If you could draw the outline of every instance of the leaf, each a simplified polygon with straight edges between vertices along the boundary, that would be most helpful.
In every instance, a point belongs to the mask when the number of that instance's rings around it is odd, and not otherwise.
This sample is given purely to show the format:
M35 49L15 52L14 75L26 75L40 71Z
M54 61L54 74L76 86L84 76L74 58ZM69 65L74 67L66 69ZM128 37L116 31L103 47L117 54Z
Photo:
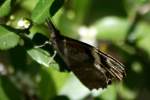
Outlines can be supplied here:
M41 94L39 94L41 98L39 99L42 100L51 100L55 95L56 97L56 89L53 79L51 75L48 71L47 69L41 69L40 76L41 74L41 80L39 84L39 93Z
M49 14L49 11L50 7L52 4L54 0L39 0L39 1L34 9L32 14L31 17L33 21L39 24L45 21L45 18L47 18Z
M96 23L94 27L96 28L97 32L97 39L103 39L115 41L120 41L124 40L125 36L126 36L128 23L125 19L118 17L106 17L100 20L101 21L96 21Z
M13 32L9 31L3 27L1 25L0 28L0 49L3 50L9 49L14 47L18 44L19 40L19 36L17 35Z
M50 9L50 15L53 16L61 7L64 3L64 0L55 0L52 5Z
M0 82L0 92L1 96L0 94L0 100L9 100L4 90L3 91L3 87L1 85L1 79Z
M74 76L76 75L70 74L70 76L66 79L65 80L65 84L64 85L61 89L60 91L59 89L59 94L62 95L66 95L67 96L72 100L80 100L85 97L89 94L90 94L90 93L89 89L84 86L77 78L77 77Z
M11 9L11 0L7 0L2 4L4 5L0 6L0 17L5 16L9 14Z
M20 91L16 86L17 85L13 83L8 77L2 76L0 77L1 81L1 85L3 88L3 89L5 92L7 96L8 98L9 96L9 100L21 100L21 99L23 96ZM4 100L4 99L3 98L3 100Z
M51 58L48 52L45 51L39 48L33 48L35 49L31 49L26 52L34 59L34 60L43 65L47 67L49 67L49 62ZM58 68L58 66L53 59L52 62L51 67L52 65L57 68Z
M51 68L47 69L49 70L49 74L50 72L52 77L53 77L57 91L59 92L63 87L66 83L66 82L68 79L69 77L70 79L70 73L66 72L62 72L55 70Z
M111 85L110 87L109 85L109 88L103 92L100 96L101 99L104 100L116 100L117 98L117 91L115 85Z

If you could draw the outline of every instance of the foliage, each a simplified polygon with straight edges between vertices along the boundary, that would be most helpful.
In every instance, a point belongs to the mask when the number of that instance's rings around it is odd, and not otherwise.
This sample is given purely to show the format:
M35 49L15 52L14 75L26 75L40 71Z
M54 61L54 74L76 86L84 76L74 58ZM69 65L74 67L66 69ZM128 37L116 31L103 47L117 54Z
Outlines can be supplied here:
M150 62L150 44L149 46L150 38L150 13L149 0L1 0L0 5L0 100L61 100L80 99L87 100L85 99L106 100L150 100L150 82L149 78ZM126 65L127 75L123 82L115 82L106 89L97 91L90 91L84 86L80 82L67 68L65 64L57 54L53 60L52 56L55 52L49 43L41 47L37 47L49 40L50 33L45 23L45 19L49 17L54 23L63 35L76 39L85 40L88 42L96 43L98 48L103 51L109 53L116 58L117 58ZM49 62L52 58L51 65Z

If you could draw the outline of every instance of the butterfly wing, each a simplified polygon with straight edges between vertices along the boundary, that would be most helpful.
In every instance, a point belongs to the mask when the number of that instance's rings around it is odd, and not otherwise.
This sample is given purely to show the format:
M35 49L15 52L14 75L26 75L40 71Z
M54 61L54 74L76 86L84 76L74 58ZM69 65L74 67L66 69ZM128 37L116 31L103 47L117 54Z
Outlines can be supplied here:
M97 65L101 65L98 67L103 67L105 69L106 73L105 73L109 81L110 80L114 79L117 80L122 80L126 75L124 67L125 66L118 61L109 55L106 54L100 51L95 49L95 52L93 53L96 53L95 56L97 53L98 57L96 59L98 58L98 61L95 61L99 64Z
M103 65L107 66L105 67L108 72L116 79L121 80L126 76L125 69L124 70L125 66L115 59L110 56L104 54L99 52L99 56L100 54L101 56L102 57L106 60L103 60L104 65L103 63Z
M58 52L64 60L69 68L70 68L82 83L90 89L97 88L95 89L101 88L105 88L110 83L113 78L121 80L123 77L123 69L120 63L111 57L99 51L95 48L89 45L79 41L72 39L64 37L61 41L59 40L60 43L56 43L57 45Z

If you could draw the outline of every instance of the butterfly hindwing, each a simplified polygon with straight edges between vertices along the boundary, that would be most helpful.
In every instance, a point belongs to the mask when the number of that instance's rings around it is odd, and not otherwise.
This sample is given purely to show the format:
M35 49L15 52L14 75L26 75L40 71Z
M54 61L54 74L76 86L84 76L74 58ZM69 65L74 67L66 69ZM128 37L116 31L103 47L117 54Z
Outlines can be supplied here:
M109 55L102 53L104 52L98 51L97 51L99 55L101 63L104 67L104 68L110 75L111 76L113 77L111 78L118 80L122 80L123 78L124 76L125 78L125 72L124 65L122 64L118 61Z

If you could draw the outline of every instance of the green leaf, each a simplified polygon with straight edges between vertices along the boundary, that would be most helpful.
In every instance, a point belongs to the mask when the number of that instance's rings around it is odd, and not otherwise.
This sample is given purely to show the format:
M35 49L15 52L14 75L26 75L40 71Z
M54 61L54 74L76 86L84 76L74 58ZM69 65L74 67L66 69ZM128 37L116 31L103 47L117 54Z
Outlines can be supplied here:
M49 15L50 6L51 6L54 0L39 0L39 1L35 7L32 13L31 17L33 21L39 24L45 21L45 20Z
M17 85L13 83L8 77L2 76L0 77L1 81L1 86L2 86L4 91L5 91L6 94L9 99L10 100L23 100L21 99L23 96L20 91L16 86ZM4 100L3 98L2 100Z
M66 83L64 85L59 92L59 94L68 96L71 100L83 100L81 99L87 96L87 95L91 93L88 88L85 87L79 80L75 75L71 74L70 74L68 78L64 81Z
M134 35L134 38L133 38L136 42L138 47L139 47L145 50L145 52L146 50L149 55L150 53L150 47L149 43L150 39L150 33L149 35L150 32L149 23L145 22L139 22L139 24L138 24L136 29L132 35L132 38Z
M70 79L70 73L66 72L61 72L57 70L51 68L47 69L49 70L49 74L50 72L54 80L57 91L58 92L61 90L66 83L66 82L68 79L69 77Z
M77 23L82 24L83 22L87 17L87 13L90 13L87 11L91 10L89 8L92 2L92 0L75 0L71 1L74 3L71 5L75 7L73 7L76 12L75 11L76 18L75 19Z
M43 65L47 67L49 67L49 62L51 58L48 52L45 51L39 48L33 48L35 49L31 49L26 52L34 59L34 60ZM53 66L57 68L58 68L58 64L56 64L56 63L52 58L52 60L51 64L52 62L51 66Z
M1 85L1 79L0 81L0 100L9 100L4 90L3 91L3 87Z
M48 71L48 70L43 68L42 70L41 68L41 74L40 72L41 78L41 80L39 84L39 91L40 95L39 93L40 97L40 100L51 100L55 95L56 97L56 88L54 82L54 81L51 75Z
M50 9L50 15L53 16L61 7L64 3L64 0L55 0L52 5Z
M112 16L110 17L106 17L100 20L101 21L96 21L96 23L94 27L96 28L97 32L97 39L102 39L111 40L117 42L115 41L120 41L124 40L127 32L128 24L129 24L125 19L118 17Z
M2 4L4 5L0 6L0 17L8 15L10 13L11 5L11 0L7 0Z
M117 91L115 85L112 85L108 87L100 96L101 99L104 100L116 100L117 95Z
M14 47L18 44L19 40L19 36L17 35L13 32L9 31L3 27L1 25L0 28L0 49L3 50L9 49Z

